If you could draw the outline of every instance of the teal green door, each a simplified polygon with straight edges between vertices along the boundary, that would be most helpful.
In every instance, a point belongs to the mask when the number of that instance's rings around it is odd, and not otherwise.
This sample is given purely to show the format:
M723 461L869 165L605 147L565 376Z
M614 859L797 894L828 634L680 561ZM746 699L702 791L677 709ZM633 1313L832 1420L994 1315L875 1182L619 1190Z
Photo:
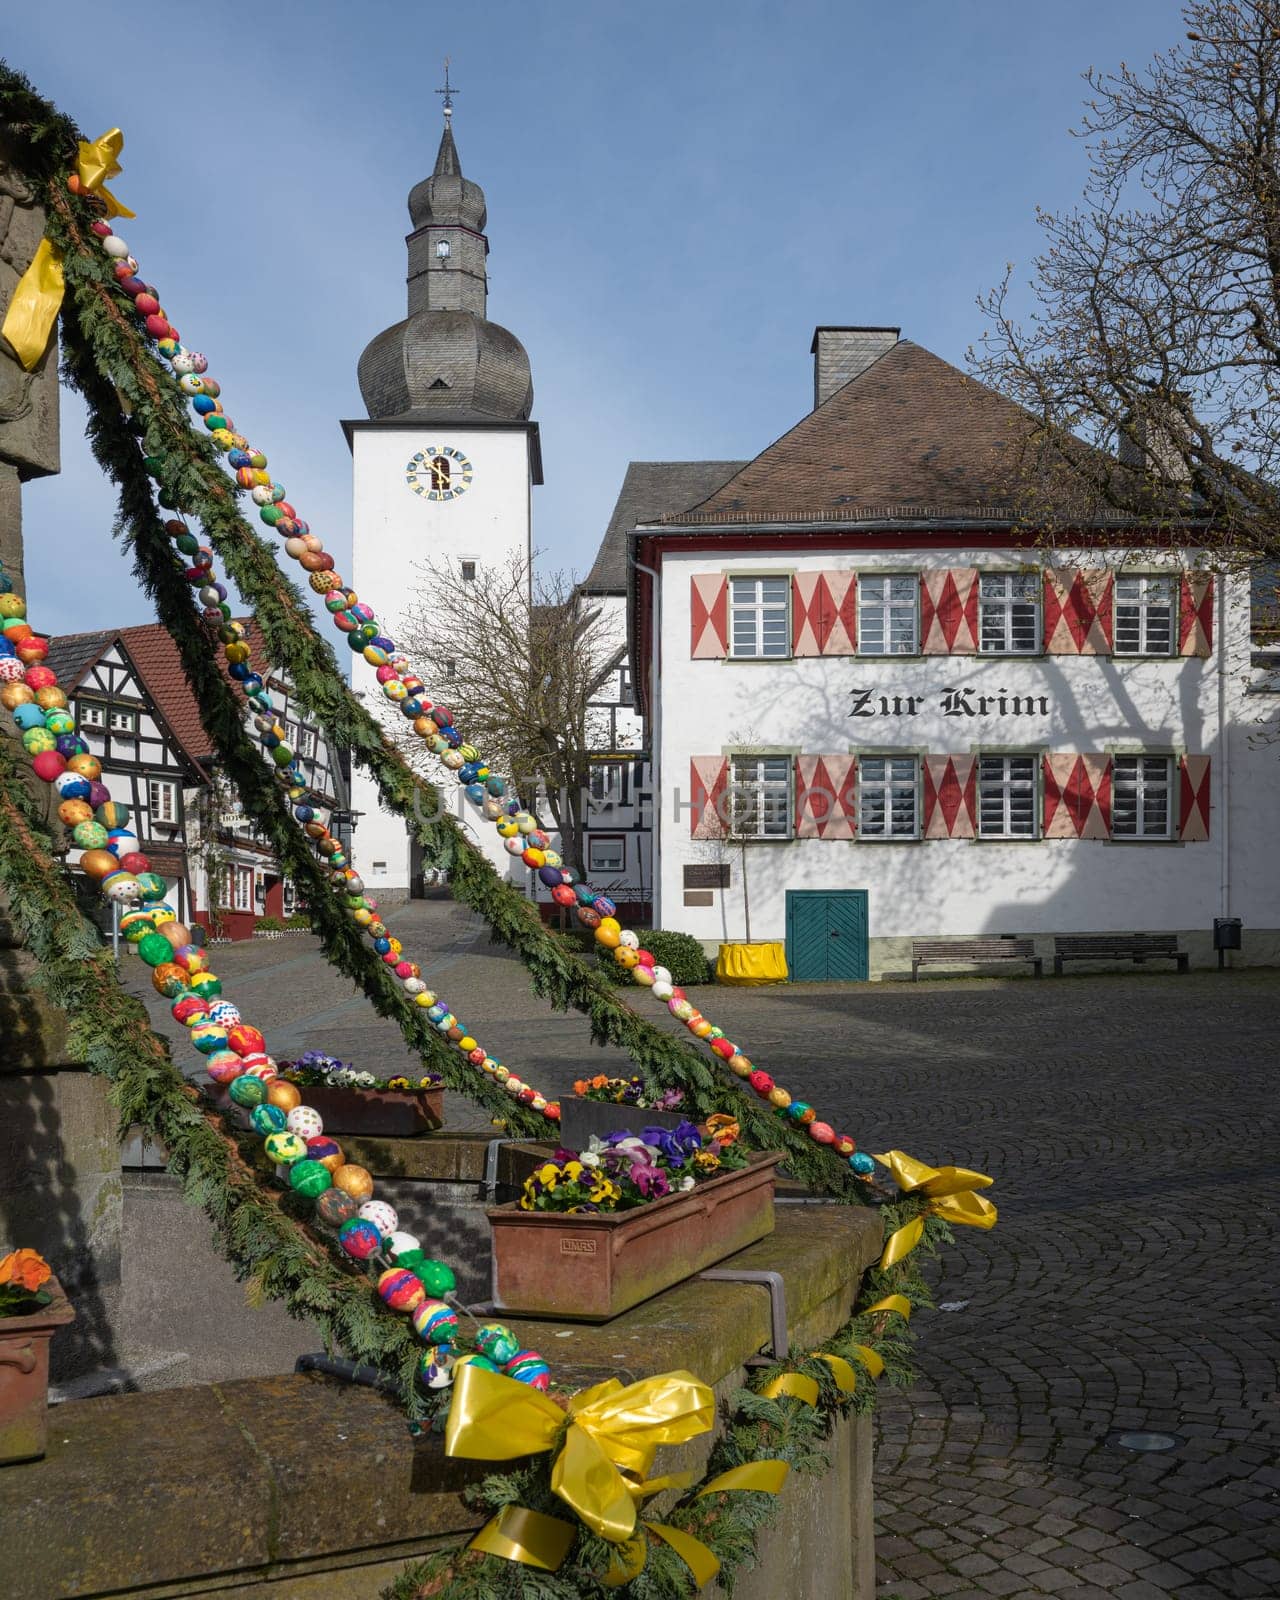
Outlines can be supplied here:
M868 976L868 892L864 890L838 891L786 891L786 953L791 981L866 981Z

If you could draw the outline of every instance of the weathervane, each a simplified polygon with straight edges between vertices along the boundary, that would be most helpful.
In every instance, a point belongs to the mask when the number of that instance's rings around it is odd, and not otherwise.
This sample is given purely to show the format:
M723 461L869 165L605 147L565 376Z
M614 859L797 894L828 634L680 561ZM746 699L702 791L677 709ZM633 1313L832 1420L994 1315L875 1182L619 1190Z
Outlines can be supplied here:
M450 83L449 78L450 58L446 57L444 63L444 86L434 91L443 97L443 112L447 122L452 117L453 109L453 95L458 92Z

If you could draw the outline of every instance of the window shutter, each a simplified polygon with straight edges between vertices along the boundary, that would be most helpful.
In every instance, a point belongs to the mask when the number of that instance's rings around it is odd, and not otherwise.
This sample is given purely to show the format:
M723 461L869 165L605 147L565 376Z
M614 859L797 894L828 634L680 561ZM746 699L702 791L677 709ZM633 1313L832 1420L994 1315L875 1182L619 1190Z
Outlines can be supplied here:
M856 574L848 571L796 573L792 580L792 652L794 656L831 656L856 654Z
M1044 624L1045 651L1057 654L1108 654L1112 651L1114 574L1108 569L1050 569L1045 571Z
M725 658L728 653L728 578L722 573L692 575L691 581L691 658L696 659Z
M1102 754L1080 755L1065 753L1054 753L1043 756L1043 837L1047 839L1106 839L1111 835L1111 758Z
M929 756L924 758L924 837L928 839L971 838L975 836L976 793L976 756Z
M1188 842L1208 841L1210 835L1210 780L1211 758L1203 755L1184 755L1180 760L1179 809L1179 839Z
M826 755L822 756L800 756L795 759L795 834L796 838L853 839L856 832L855 758L848 755Z
M978 650L978 571L975 567L929 571L921 574L920 603L921 651L926 654L976 654Z
M724 802L728 784L729 763L727 758L720 756L691 757L690 797L691 801L691 834L693 838L718 839L725 837Z
M1188 571L1181 574L1179 613L1179 653L1184 656L1208 657L1212 652L1213 632L1214 578L1212 573Z

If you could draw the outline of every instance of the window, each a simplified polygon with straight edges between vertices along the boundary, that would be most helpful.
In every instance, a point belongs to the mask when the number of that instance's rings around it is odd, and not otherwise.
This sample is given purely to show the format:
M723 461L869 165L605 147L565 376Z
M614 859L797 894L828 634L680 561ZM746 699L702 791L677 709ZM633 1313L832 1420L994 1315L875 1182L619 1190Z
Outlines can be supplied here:
M178 818L177 785L173 782L153 779L148 781L148 808L152 825L176 826Z
M613 761L598 761L591 764L589 784L590 800L594 809L609 808L625 800L625 787L626 771L624 763Z
M449 241L445 239L436 240L435 252L438 259L445 259L449 258L451 251L451 246Z
M914 838L918 835L917 808L917 762L915 757L863 757L859 761L859 833L867 839Z
M978 789L978 832L980 837L1035 838L1037 834L1036 820L1037 804L1036 757L1031 755L981 756L979 760Z
M247 912L254 910L254 871L251 867L236 865L231 868L232 908L237 911Z
M623 665L619 670L619 704L623 706L630 706L634 704L634 693L629 665Z
M1040 612L1043 581L1039 573L1025 574L980 574L980 649L982 653L1003 654L1035 654L1041 650Z
M588 838L588 871L592 873L621 873L625 867L625 839L620 836L603 836L593 835Z
M858 650L860 654L916 654L918 650L918 577L910 576L858 577Z
M790 580L786 577L733 577L730 583L730 655L741 658L786 658L790 653L788 610Z
M470 582L475 581L476 575L476 562L473 560L463 560L461 563L461 577L463 581Z
M316 731L312 728L299 724L294 728L290 729L291 739L296 753L301 757L310 758L315 755L316 747Z
M1140 575L1121 575L1116 578L1115 592L1114 653L1131 655L1170 655L1174 646L1174 578L1166 576Z
M384 859L383 861L376 860L372 862L372 870L376 873L385 873L387 869L387 863Z
M98 702L86 701L80 701L78 707L78 720L82 728L90 728L101 729L105 727L106 709L104 705Z
M109 713L108 724L111 732L121 736L136 737L138 733L139 715L136 709L113 707Z
M731 762L731 784L726 798L727 814L724 818L733 836L740 838L789 838L791 834L791 758L787 756L734 755Z
M1171 837L1172 759L1166 756L1116 756L1113 762L1112 785L1112 835L1117 838L1166 839Z

